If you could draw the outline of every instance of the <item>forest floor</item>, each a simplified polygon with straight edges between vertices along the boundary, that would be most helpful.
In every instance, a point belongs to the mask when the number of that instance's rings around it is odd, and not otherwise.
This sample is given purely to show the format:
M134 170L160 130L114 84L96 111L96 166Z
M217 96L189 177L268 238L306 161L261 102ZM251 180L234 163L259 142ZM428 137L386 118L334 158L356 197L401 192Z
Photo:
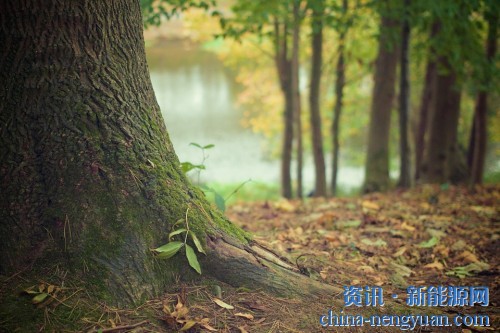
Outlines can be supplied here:
M500 276L500 185L477 188L473 193L462 187L443 187L427 186L407 191L395 191L383 194L378 193L355 198L309 199L302 201L288 201L241 203L232 205L226 213L231 220L253 234L256 240L286 257L311 278L340 287L351 286L382 288L385 303L405 306L408 286L459 286L476 287L485 286L489 288L489 306L417 307L413 307L413 313L430 315L439 311L451 318L457 315L487 314L490 321L490 327L415 327L416 332L500 332ZM184 285L159 299L150 301L139 309L124 310L98 306L94 310L101 313L99 320L88 320L82 324L82 330L89 332L176 332L183 329L187 332L236 332L240 333L315 332L397 332L401 328L379 327L339 327L321 328L320 315L327 315L330 309L339 316L341 310L353 315L393 314L390 307L345 306L342 292L330 299L318 300L283 299L269 296L263 292L241 288L237 289L208 282L201 285ZM58 321L45 309L47 320Z

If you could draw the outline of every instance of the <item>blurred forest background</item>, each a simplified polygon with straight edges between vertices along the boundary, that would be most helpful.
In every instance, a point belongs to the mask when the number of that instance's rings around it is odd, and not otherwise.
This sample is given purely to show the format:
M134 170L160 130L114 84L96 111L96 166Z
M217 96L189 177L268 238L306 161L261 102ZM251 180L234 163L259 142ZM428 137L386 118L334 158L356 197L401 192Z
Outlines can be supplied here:
M219 1L173 0L169 1L141 0L144 15L146 47L152 82L172 140L180 160L195 168L188 172L194 183L207 185L226 198L242 183L250 179L233 198L243 200L349 195L425 183L474 185L482 182L497 183L500 179L500 73L497 49L500 2L493 0L395 0L377 1L355 0L227 0Z

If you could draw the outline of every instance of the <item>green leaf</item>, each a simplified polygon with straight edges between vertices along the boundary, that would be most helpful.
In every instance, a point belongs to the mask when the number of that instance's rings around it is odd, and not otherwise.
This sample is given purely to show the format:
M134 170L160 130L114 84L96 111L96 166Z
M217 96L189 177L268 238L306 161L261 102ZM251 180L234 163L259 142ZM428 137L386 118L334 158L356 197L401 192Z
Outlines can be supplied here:
M170 233L168 237L169 241L173 236L183 233L181 232L185 232L188 230L184 228L182 228L177 230L176 230Z
M438 244L439 240L439 238L434 236L432 238L427 241L421 242L418 246L422 248L429 248L433 247Z
M213 194L214 192L215 201L216 205L220 211L225 212L226 209L225 200L220 194L214 191Z
M189 264L194 270L200 274L201 274L201 268L196 255L193 248L190 245L186 244L186 256L188 260Z
M44 301L49 295L50 294L45 293L41 293L32 298L32 303L34 304L38 304Z
M189 235L190 235L198 251L199 252L204 253L206 256L206 253L203 248L200 241L199 240L196 235L196 234L191 231L189 231Z
M216 146L213 144L209 144L204 146L203 145L202 149L210 149Z
M181 168L184 174L185 174L190 171L194 169L205 170L205 166L203 165L195 165L189 162L182 162L181 164Z
M184 242L173 241L175 242L170 242L162 246L155 249L154 250L154 251L159 253L157 256L158 258L165 259L171 258L173 256L184 246Z
M191 145L197 147L201 149L203 149L203 147L197 143L192 142L188 145Z

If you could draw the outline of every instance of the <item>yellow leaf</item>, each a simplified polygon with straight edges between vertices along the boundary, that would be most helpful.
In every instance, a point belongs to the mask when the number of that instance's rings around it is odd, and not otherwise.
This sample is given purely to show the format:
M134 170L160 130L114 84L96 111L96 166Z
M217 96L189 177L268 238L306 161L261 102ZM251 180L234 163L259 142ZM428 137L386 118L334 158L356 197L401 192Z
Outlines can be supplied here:
M49 285L47 291L49 294L53 292L55 287L54 285Z
M327 271L322 270L321 272L320 270L320 275L323 280L327 280L326 279L328 275L327 276Z
M373 202L369 201L363 201L362 203L362 207L367 209L374 210L379 210L380 208L381 207L377 204Z
M435 268L439 270L443 270L444 269L444 265L438 261L437 260L432 263L428 264L423 267L428 268Z
M417 229L416 228L410 225L409 225L406 221L401 224L401 228L408 231L413 232Z
M216 329L215 328L211 326L207 323L202 321L200 324L201 327L209 331L217 332L216 331L218 330Z
M193 327L197 322L192 320L188 320L180 330L181 331L186 331Z
M287 212L294 212L296 208L295 207L290 201L286 200L281 200L275 203L275 208L282 211Z
M401 256L406 252L407 248L404 246L400 247L393 255L393 257L397 257Z
M234 306L231 305L226 303L221 300L217 298L214 298L213 301L219 306L223 308L231 310L234 309Z
M241 317L251 320L255 319L254 318L254 316L252 314L248 313L235 313L235 316Z

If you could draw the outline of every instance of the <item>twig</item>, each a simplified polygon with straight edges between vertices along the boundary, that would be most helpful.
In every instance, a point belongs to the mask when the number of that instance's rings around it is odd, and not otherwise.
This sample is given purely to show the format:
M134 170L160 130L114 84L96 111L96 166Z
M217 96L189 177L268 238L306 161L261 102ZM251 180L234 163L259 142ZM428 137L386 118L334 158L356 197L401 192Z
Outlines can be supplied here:
M147 320L145 320L138 323L129 325L119 326L111 328L101 329L95 329L89 332L89 333L93 333L102 332L102 333L107 332L111 332L121 330L125 330L135 328L149 323L149 321Z

